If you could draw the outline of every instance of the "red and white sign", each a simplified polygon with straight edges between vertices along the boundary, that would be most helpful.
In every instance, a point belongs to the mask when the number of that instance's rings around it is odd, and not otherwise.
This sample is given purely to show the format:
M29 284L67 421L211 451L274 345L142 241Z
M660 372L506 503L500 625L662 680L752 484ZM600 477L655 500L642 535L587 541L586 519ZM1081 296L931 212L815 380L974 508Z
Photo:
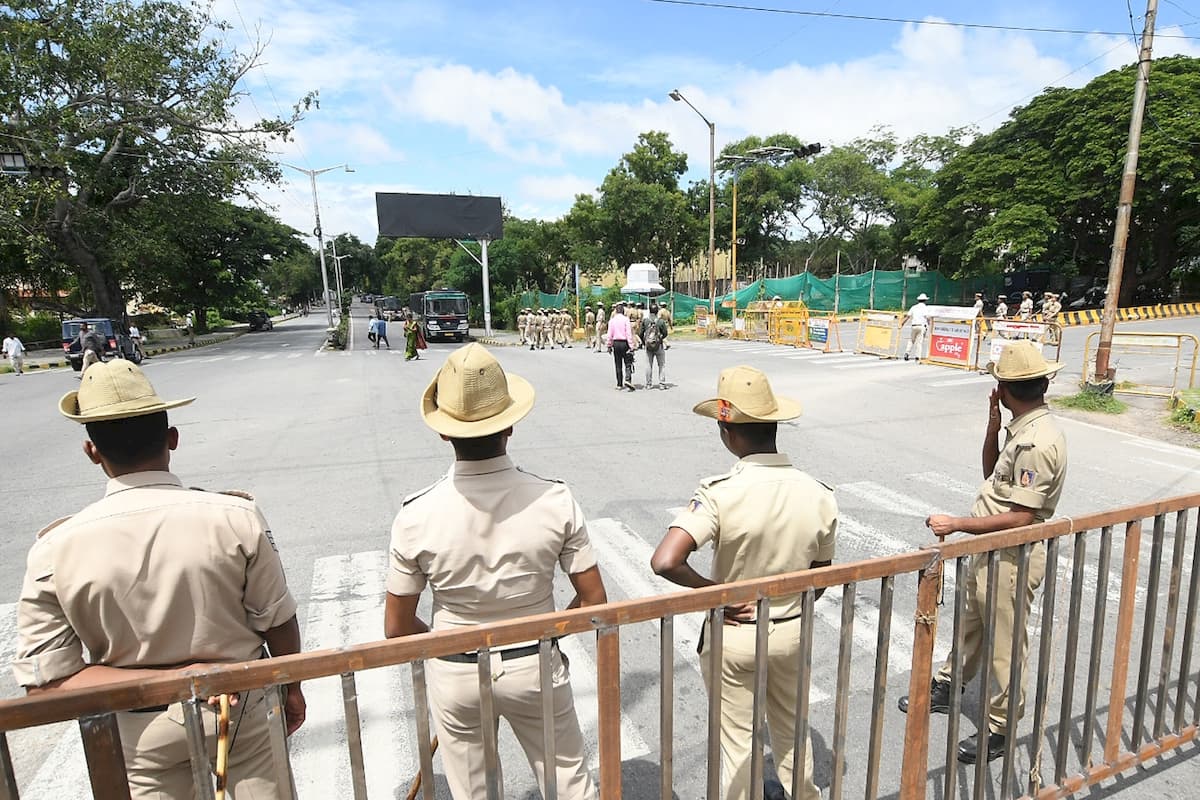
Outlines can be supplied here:
M930 331L929 360L965 365L970 364L973 327L971 323L947 322L934 319Z

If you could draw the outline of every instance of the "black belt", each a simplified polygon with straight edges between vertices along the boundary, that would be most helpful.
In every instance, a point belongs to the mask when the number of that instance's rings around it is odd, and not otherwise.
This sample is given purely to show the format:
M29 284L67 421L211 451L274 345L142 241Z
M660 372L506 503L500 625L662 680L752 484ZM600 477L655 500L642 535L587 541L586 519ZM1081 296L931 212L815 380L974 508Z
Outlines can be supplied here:
M780 623L787 622L799 619L803 616L801 613L781 618L771 618L769 621L773 623ZM741 624L748 625L757 623L757 620L752 620Z
M536 655L540 646L536 644L528 646L499 651L501 660L508 660ZM478 663L478 652L439 656L438 659L454 663L467 663L474 664ZM552 640L552 646L557 647L557 642Z
M135 709L131 709L129 713L159 713L164 712L170 707L167 705L161 705L159 706L154 706Z

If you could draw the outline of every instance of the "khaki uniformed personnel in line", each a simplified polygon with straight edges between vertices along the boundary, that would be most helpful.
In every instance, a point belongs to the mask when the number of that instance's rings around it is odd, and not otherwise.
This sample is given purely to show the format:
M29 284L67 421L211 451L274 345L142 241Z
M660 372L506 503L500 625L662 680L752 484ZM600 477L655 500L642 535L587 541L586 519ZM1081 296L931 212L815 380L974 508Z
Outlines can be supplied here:
M1022 296L1018 311L1018 318L1023 321L1030 321L1033 319L1034 305L1031 292L1025 291Z
M592 350L595 346L595 338L597 334L596 325L596 315L589 304L585 309L585 321L584 326L586 347Z
M607 330L607 323L608 321L603 303L597 303L595 328L596 334L594 348L596 353L602 352L605 346L604 338Z
M514 427L532 408L535 392L524 379L504 371L487 349L473 343L453 352L424 393L421 410L426 424L453 446L456 459L449 475L406 499L392 526L384 631L389 638L423 632L430 628L415 615L420 595L428 585L433 593L432 630L445 630L555 611L553 588L556 564L567 574L577 593L570 608L606 603L605 590L580 507L565 484L536 477L517 468L505 452ZM499 717L506 718L529 760L544 796L544 740L537 643L513 646L491 654L495 718L482 720L476 653L430 660L428 686L448 784L455 800L482 800L487 797L481 726L498 724ZM574 709L567 662L553 649L554 716L558 796L567 800L592 800L598 794L587 768L583 739Z
M1055 326L1058 321L1058 316L1062 309L1061 303L1057 294L1050 293L1044 303L1042 311L1042 320L1049 325L1046 332L1046 342L1053 345L1058 344L1058 330Z
M123 359L91 366L77 391L61 397L61 414L88 427L84 453L110 477L104 497L71 517L61 519L42 530L30 551L18 609L18 651L12 665L17 682L32 694L162 676L168 670L255 659L298 652L301 644L295 605L264 517L249 495L188 490L169 469L170 455L179 443L179 431L168 424L167 411L194 400L162 401L138 367ZM132 798L192 798L193 781L181 704L118 713L117 718ZM257 690L235 698L230 730L238 730L229 754L228 785L233 798L273 798L285 796L276 782L263 692ZM299 684L288 686L285 708L289 734L303 723L306 705ZM215 713L209 707L203 712L210 757L215 758Z
M799 403L774 394L764 373L745 365L722 370L716 398L695 405L694 412L717 420L721 441L739 460L729 472L703 480L685 510L675 518L650 563L654 572L681 586L695 588L786 573L831 564L834 553L838 509L831 489L793 466L788 456L777 451L777 423L800 416ZM728 800L749 799L755 674L755 605L727 607L719 685L722 708L721 733L722 796ZM802 604L800 595L772 600L768 638L767 723L778 776L789 794L792 788ZM812 746L809 742L799 778L800 798L814 800L821 797L812 779ZM686 562L693 551L709 543L714 547L712 579L700 575ZM701 666L711 696L713 685L708 647L702 644Z
M1053 516L1061 494L1067 470L1067 444L1044 401L1050 377L1063 365L1047 363L1032 341L1019 340L1005 346L997 363L988 367L999 383L990 396L989 417L983 445L982 463L984 478L969 517L930 516L926 523L939 537L958 532L978 535L1042 522ZM990 700L986 758L990 761L1002 755L1010 726L1018 721L1007 719L1012 641L1013 635L1019 636L1022 669L1027 661L1028 631L1013 631L1016 602L1023 603L1026 621L1035 591L1044 579L1046 548L1041 541L1030 549L1028 579L1017 597L1018 547L1000 551L997 576L998 588L992 656L992 677L1000 689ZM972 556L966 587L966 610L964 620L963 682L975 677L980 667L982 641L988 622L984 617L987 592L987 557ZM952 653L931 684L931 711L946 714L949 708L951 669L956 654ZM958 748L958 761L973 763L978 759L978 733L963 741ZM1000 447L1001 404L1012 413L1004 446ZM1018 717L1024 713L1024 689L1022 685L1018 705ZM908 697L900 699L900 710L907 712Z
M536 341L537 313L531 309L527 309L527 313L525 331L525 337L526 341L529 345L531 350L536 349Z
M545 349L546 333L548 322L545 309L539 309L534 316L534 332L535 342L537 349Z
M520 338L520 344L523 345L527 343L527 339L525 331L528 312L528 309L522 309L520 313L517 315L516 322L518 334Z

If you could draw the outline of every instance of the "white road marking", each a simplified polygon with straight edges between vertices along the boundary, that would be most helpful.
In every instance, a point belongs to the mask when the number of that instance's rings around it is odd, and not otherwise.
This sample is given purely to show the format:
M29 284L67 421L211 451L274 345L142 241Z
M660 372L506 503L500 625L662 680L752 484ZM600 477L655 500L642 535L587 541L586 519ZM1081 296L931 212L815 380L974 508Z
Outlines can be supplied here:
M28 786L22 788L21 794L26 797L51 798L58 800L84 800L92 796L79 727L72 725L65 728L52 752L47 756Z
M236 361L235 362L247 360L252 357L248 355L241 356L233 357L232 361Z
M258 360L266 360L271 359L277 357L272 354L260 356ZM297 353L288 356L288 358L294 358L298 357L303 354Z
M788 356L789 360L812 360L820 358L824 358L825 354L813 351L815 352L804 353Z
M869 481L863 481L840 484L835 487L836 491L840 491L866 501L872 505L887 511L924 520L927 516L946 512L920 499L900 493L882 485Z
M1194 474L1196 470L1195 465L1187 464L1171 463L1154 459L1139 457L1134 457L1132 460L1138 463L1169 469L1182 472L1189 474Z
M973 498L977 492L976 487L945 474L936 472L909 473L908 478L967 497Z
M927 385L937 388L982 383L994 383L995 379L990 375L975 375L967 377L963 377L932 382Z
M302 353L296 352L298 353L293 353L288 355L287 358L290 359L294 359L299 358L303 356L303 353Z
M598 722L599 718L596 667L590 651L595 645L582 641L580 636L570 636L559 640L559 648L568 658L574 706L583 736L589 771L599 768ZM647 754L652 751L637 727L621 712L621 743L622 759L636 758Z
M1150 441L1144 440L1136 440L1130 443L1136 446L1158 451L1158 452L1173 455L1180 455L1187 456L1194 459L1200 459L1200 452L1193 450L1176 446L1165 442Z
M836 365L834 369L855 369L908 367L904 362L898 362L881 359L877 359L858 363Z

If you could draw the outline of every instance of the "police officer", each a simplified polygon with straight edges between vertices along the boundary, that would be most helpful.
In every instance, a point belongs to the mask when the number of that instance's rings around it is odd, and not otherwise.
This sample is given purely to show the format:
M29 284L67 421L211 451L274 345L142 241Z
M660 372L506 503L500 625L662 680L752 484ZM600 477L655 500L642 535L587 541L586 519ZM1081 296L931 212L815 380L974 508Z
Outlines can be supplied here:
M537 313L530 309L526 309L527 314L526 319L524 332L525 340L529 345L531 350L536 349L536 321Z
M776 441L778 423L800 417L800 403L774 395L766 375L750 366L738 366L721 371L716 398L695 405L693 412L717 420L722 445L740 459L729 472L703 480L685 509L675 519L651 559L653 572L690 589L830 565L834 554L837 511L833 490L794 467L787 455L778 451ZM756 608L754 603L727 607L720 676L712 676L707 646L702 643L701 665L710 694L719 686L722 714L721 733L722 793L726 800L749 799L755 675ZM794 766L795 714L800 665L801 599L800 595L771 600L767 663L767 723L780 782L791 792ZM712 578L701 576L688 563L689 554L710 542L714 549ZM812 743L807 746L800 779L801 799L812 800L820 796L812 780Z
M473 343L453 352L423 394L422 413L425 423L454 447L456 460L449 474L404 500L392 527L384 629L389 638L424 632L430 628L416 616L418 602L427 585L433 593L432 630L447 630L555 611L553 589L556 564L567 574L577 593L569 608L606 603L606 593L580 507L565 484L540 478L517 468L505 451L514 426L531 411L536 393L527 381L506 371L484 347ZM481 800L487 796L481 726L497 724L497 719L481 719L477 654L468 653L428 661L429 689L448 784L455 800ZM508 721L541 783L544 754L538 647L533 642L493 653L492 671L495 714ZM567 800L589 800L597 794L589 772L565 662L555 647L552 658L558 796Z
M585 319L584 328L586 347L588 349L593 349L595 345L596 327L596 316L590 304L585 307Z
M1034 303L1031 292L1024 291L1018 312L1018 318L1023 321L1032 321L1034 310Z
M604 347L604 339L607 329L607 318L604 305L603 303L597 303L595 328L596 332L594 351L598 353L602 352Z
M516 318L517 331L520 338L519 343L524 346L527 342L525 331L527 317L529 309L521 309Z
M900 323L901 328L911 320L910 338L907 344L904 357L906 361L910 359L910 355L915 346L917 360L921 359L923 355L925 333L928 322L929 309L926 303L928 296L924 293L920 293L917 298L918 302L911 307Z
M998 300L994 314L997 319L1006 319L1008 315L1008 311L1007 298L1005 294L1001 294L996 298Z
M988 368L999 383L991 395L983 452L983 481L969 517L930 516L926 523L939 537L958 532L977 535L1043 522L1053 516L1061 494L1067 470L1067 441L1051 416L1045 401L1049 380L1063 365L1048 363L1031 340L1019 340L1005 346L997 362ZM1036 590L1044 578L1046 554L1044 542L1030 547L1027 583L1017 591L1018 548L1003 549L998 560L996 609L992 647L992 677L1000 690L989 701L989 729L984 748L987 761L1002 756L1010 726L1018 721L1007 719L1012 643L1014 635L1019 637L1022 666L1027 661L1028 630L1013 631L1016 603L1023 603L1026 620ZM967 593L963 635L964 681L970 680L979 671L982 642L989 623L984 617L987 592L987 556L972 556L966 586L959 588ZM945 714L949 710L951 670L956 656L953 652L931 685L931 712ZM979 756L978 734L959 743L958 761L975 764ZM1012 413L1004 445L1000 446L1001 404ZM1019 687L1018 716L1023 713L1024 687ZM908 712L908 697L900 699L900 710Z
M1054 345L1058 344L1059 335L1057 326L1058 316L1062 309L1058 294L1050 293L1043 305L1042 312L1042 321L1047 324L1046 337L1046 343Z
M170 456L180 442L179 430L168 425L167 411L194 400L162 401L139 368L127 360L91 365L77 390L61 397L58 410L67 418L86 425L85 455L110 477L104 497L73 516L57 520L41 530L30 551L18 608L18 651L12 665L17 682L32 694L161 676L174 669L257 658L299 652L300 636L292 597L266 521L249 495L187 489L170 470ZM132 798L193 797L193 781L181 704L118 713L117 719ZM227 784L234 797L275 798L288 794L277 785L263 692L253 691L236 698L230 729L238 731L229 754ZM306 705L299 684L288 686L285 707L289 734L303 723ZM211 753L215 755L215 712L205 707L203 717Z

